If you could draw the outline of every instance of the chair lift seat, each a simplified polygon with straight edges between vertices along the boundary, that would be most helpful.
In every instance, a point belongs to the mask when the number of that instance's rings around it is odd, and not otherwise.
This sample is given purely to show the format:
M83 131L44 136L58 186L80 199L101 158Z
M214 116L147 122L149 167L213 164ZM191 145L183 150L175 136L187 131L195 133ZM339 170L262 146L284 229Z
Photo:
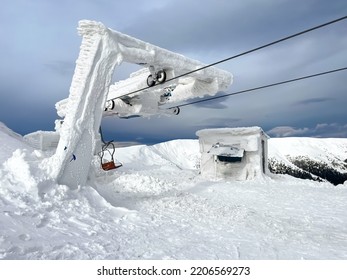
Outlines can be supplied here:
M102 146L102 151L99 153L101 162L101 166L104 171L107 171L115 169L120 167L123 165L120 163L116 164L114 160L115 147L111 140L110 142L104 143L103 148ZM104 160L104 154L106 150L110 154L111 158L111 160L103 162ZM112 152L110 152L108 148L110 146L112 150Z
M112 170L118 168L122 166L122 164L120 164L116 165L114 161L111 161L107 162L101 164L103 170L107 171Z

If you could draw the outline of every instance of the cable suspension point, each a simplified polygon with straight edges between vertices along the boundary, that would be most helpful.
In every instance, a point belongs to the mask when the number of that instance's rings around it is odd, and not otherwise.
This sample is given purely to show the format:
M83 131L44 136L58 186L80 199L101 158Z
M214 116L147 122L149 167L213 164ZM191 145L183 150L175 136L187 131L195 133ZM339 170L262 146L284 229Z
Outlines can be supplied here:
M161 83L161 85L174 80L188 75L205 69L225 62L242 56L251 53L265 48L279 43L293 38L304 34L321 28L338 22L347 19L347 16L343 16L334 20L324 23L308 29L302 31L282 38L280 39L266 44L252 49L233 56L220 60L211 64L206 65L202 67L185 73L166 80L164 83ZM155 84L155 85L151 87L147 87L136 90L111 99L107 100L108 101L114 100L132 94L151 88L158 86L158 84Z

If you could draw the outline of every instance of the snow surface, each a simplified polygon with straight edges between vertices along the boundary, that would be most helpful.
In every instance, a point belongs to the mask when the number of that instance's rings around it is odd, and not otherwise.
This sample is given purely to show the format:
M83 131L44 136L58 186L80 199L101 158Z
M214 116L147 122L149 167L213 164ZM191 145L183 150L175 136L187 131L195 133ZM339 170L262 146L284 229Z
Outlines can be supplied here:
M347 185L334 186L330 184L297 179L283 174L246 182L221 180L206 180L200 176L198 170L200 154L198 140L177 140L150 146L135 146L117 149L117 159L125 165L116 171L106 172L100 170L97 159L94 159L93 173L86 184L74 190L53 181L42 166L53 151L42 152L31 148L25 140L1 124L0 131L0 259L347 259ZM278 153L289 139L282 139L282 144L270 138L269 149L274 142ZM341 140L330 139L330 146Z

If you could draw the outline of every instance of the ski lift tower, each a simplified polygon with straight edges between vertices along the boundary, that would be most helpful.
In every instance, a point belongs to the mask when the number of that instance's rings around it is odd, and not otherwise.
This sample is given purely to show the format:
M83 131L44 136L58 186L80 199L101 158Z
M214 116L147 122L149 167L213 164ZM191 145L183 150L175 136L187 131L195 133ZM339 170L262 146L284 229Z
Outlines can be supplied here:
M173 78L204 66L204 64L121 33L107 28L101 23L83 20L79 22L78 32L83 37L68 98L56 104L58 115L64 118L59 130L60 138L55 154L51 157L47 166L59 184L63 184L75 188L86 183L90 169L92 158L97 151L100 140L99 129L103 115L114 115L118 117L128 117L132 115L145 116L159 114L178 114L179 109L165 110L160 107L164 104L185 100L199 96L212 95L227 88L232 83L232 76L229 72L213 67L209 67L195 72L175 80ZM115 68L124 61L141 65L143 69L133 74L127 80L111 85L111 81ZM167 79L171 83L164 83Z

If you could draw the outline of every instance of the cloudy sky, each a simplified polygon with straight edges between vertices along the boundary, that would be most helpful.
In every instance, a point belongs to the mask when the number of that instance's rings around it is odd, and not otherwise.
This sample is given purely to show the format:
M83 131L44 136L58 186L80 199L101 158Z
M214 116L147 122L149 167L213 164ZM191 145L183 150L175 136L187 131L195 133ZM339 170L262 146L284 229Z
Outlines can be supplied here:
M347 0L174 0L73 0L2 0L0 12L0 120L16 132L24 134L38 130L54 130L54 120L58 118L54 107L56 102L67 97L81 41L76 29L80 19L89 19L99 21L113 29L208 64L232 56L315 26L347 15ZM183 108L179 116L127 119L105 118L102 124L106 137L121 141L136 141L149 144L177 138L196 138L195 133L198 129L216 127L260 126L272 137L304 136L327 137L347 137L347 70L337 73L243 94ZM242 57L218 65L218 67L230 71L234 76L234 83L226 92L228 93L347 66L347 19L334 24ZM124 78L132 68L126 65L117 70L114 79Z

